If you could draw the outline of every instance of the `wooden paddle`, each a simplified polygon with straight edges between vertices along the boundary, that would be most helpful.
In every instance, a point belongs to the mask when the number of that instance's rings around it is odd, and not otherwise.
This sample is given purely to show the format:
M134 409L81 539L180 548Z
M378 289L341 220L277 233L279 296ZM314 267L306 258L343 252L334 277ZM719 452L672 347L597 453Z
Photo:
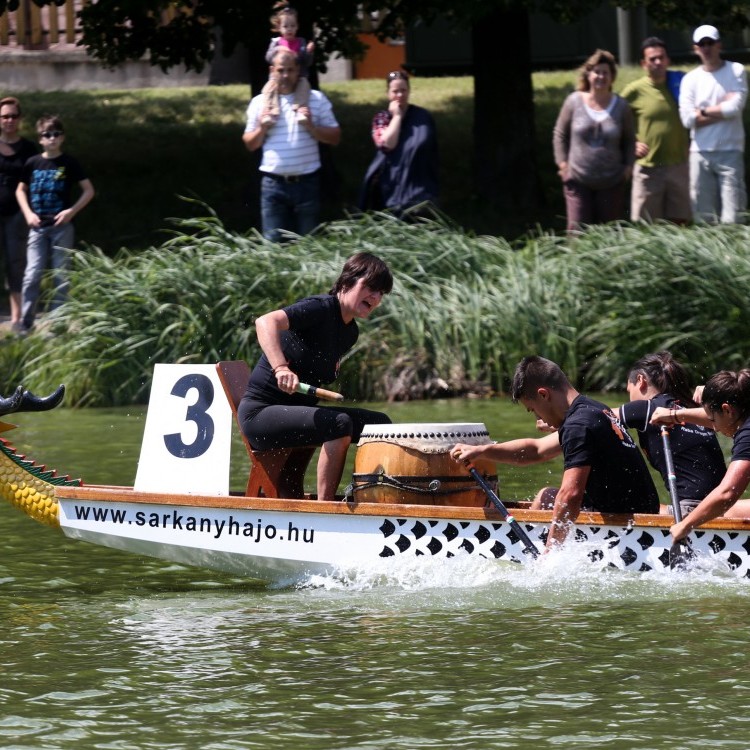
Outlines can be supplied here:
M297 387L297 392L319 398L324 400L335 401L343 401L344 397L342 394L303 383L300 382Z
M682 521L682 515L676 483L676 477L668 427L662 426L661 435L667 470L667 483L673 512L676 524ZM684 568L689 560L696 556L687 539L681 539L673 544L670 550L670 568Z
M509 512L492 488L475 466L468 461L465 461L468 471L485 493L487 497L495 507L503 516L505 520L523 543L526 552L537 558L539 553L531 540L525 531Z

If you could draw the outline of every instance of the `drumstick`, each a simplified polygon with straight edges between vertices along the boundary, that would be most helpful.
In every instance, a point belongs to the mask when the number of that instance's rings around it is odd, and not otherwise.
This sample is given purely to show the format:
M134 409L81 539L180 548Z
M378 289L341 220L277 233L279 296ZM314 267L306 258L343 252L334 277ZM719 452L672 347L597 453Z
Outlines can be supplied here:
M324 400L337 401L343 401L344 397L342 394L303 383L300 382L297 387L297 392L319 398Z

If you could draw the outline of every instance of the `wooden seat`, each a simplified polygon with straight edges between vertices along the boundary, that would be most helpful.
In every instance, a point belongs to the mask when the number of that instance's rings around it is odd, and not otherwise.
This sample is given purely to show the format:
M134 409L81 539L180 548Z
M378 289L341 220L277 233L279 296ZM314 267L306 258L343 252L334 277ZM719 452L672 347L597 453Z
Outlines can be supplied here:
M246 361L220 361L216 366L218 374L232 409L250 460L251 466L245 495L255 497L284 498L299 499L304 497L304 478L307 467L317 446L288 447L262 451L255 451L245 436L239 422L237 409L246 389L250 374L250 369Z

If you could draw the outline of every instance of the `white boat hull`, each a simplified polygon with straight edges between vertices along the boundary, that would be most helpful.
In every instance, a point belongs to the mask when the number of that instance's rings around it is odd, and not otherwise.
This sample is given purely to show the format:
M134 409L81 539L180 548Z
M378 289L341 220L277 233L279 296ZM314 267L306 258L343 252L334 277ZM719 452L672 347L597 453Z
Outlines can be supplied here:
M365 503L356 504L217 497L143 495L127 488L86 488L66 487L57 489L60 525L66 536L134 553L283 584L317 574L392 558L476 556L506 561L523 562L530 560L511 528L494 511L487 509ZM623 570L640 572L670 567L669 517L649 516L624 517L583 514L571 535L571 542L586 545L588 557L596 563ZM750 576L750 522L727 522L731 528L710 528L691 534L692 548L706 559L739 576ZM513 512L539 550L543 549L550 513L519 510Z

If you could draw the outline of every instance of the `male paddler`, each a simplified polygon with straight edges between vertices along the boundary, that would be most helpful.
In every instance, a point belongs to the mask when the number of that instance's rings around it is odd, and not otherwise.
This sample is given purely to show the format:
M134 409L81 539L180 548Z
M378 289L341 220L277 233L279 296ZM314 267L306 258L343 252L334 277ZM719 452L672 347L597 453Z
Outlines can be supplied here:
M541 438L526 438L478 446L458 444L451 449L451 456L458 461L472 461L479 457L502 463L521 465L543 462L563 453L564 469L560 487L544 487L534 499L530 508L535 510L552 508L552 518L545 551L561 545L582 509L607 513L659 513L658 495L640 450L609 407L578 392L557 364L543 357L527 356L516 366L511 391L511 397L556 431Z

